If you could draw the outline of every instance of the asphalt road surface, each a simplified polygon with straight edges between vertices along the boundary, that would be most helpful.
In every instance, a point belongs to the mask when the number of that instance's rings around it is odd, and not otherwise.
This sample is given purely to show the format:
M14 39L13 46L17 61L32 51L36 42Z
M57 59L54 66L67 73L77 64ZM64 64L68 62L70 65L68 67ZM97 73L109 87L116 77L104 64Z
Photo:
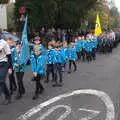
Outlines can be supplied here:
M31 72L30 72L29 68L27 68L27 72L25 75L24 80L26 91L26 93L21 100L17 101L14 98L15 94L13 97L12 104L6 106L2 105L3 99L3 97L0 98L0 120L119 120L120 108L119 106L120 102L120 46L117 47L119 48L114 49L112 54L101 55L97 55L97 57L96 61L92 61L91 63L83 62L77 63L78 67L78 68L77 72L74 72L70 74L64 73L64 83L63 87L59 87L53 88L51 84L52 83L46 84L44 84L45 90L45 92L40 96L38 100L34 101L32 99L34 93L34 89L35 83L30 81L31 76Z

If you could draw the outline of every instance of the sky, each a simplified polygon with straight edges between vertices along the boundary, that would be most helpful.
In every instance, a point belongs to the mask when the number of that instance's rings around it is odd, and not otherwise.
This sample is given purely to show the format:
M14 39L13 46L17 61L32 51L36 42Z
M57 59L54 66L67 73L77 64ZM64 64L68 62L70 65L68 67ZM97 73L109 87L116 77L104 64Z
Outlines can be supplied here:
M119 10L120 12L120 0L112 0L114 1L116 6Z
M14 0L10 0L11 3L14 3L16 1Z

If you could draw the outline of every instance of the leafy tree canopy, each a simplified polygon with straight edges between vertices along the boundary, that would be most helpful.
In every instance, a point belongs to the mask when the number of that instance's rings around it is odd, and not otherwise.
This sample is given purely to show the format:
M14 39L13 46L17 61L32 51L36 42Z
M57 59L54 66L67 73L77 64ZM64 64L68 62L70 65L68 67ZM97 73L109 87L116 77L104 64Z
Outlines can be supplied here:
M53 26L66 28L69 27L75 28L81 25L81 21L84 20L85 17L88 11L93 7L97 0L25 0L16 0L16 2L15 7L16 5L15 13L17 18L19 18L19 7L22 6L26 6L27 8L27 14L29 17L29 22L31 27L34 28L39 28L41 24L41 26Z

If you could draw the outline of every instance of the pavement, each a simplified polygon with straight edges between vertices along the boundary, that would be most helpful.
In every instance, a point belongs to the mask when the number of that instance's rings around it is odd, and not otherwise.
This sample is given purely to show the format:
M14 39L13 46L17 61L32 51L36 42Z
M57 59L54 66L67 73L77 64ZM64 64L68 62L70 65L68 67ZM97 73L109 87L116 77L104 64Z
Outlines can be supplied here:
M51 84L51 81L48 85L43 83L45 88L45 92L41 95L40 96L38 100L34 101L32 99L34 92L35 83L30 81L32 76L29 68L28 66L27 71L24 78L24 82L26 90L26 93L21 100L18 100L18 101L14 99L15 95L16 94L13 95L12 102L11 104L6 106L2 105L3 101L3 97L1 95L0 102L0 120L119 120L120 114L119 108L120 100L120 46L119 46L115 49L114 49L112 54L108 54L102 55L104 54L98 54L97 57L96 61L93 61L89 63L87 62L81 62L77 63L78 67L78 68L77 72L73 72L70 74L66 74L68 73L64 72L64 83L63 87L57 87L53 88Z

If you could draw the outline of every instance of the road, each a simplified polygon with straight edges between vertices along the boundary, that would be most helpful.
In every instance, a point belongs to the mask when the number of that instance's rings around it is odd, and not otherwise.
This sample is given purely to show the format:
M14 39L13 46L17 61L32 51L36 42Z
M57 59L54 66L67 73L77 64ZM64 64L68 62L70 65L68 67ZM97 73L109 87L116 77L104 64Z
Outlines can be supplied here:
M34 82L31 82L30 77L31 79L31 73L29 69L30 68L28 68L24 78L25 87L26 89L26 93L22 99L18 101L15 100L13 95L13 99L12 104L8 105L9 106L2 105L3 100L4 99L0 98L0 120L65 120L100 120L119 120L119 116L120 90L120 46L118 46L113 52L112 54L101 55L97 55L97 57L96 61L92 61L91 63L84 62L77 63L78 67L78 68L77 72L74 72L70 74L64 73L64 86L60 88L61 87L52 88L51 83L47 84L44 84L45 90L45 92L40 96L38 100L34 101L33 102L32 97L34 93ZM40 109L36 108L33 110L29 111L26 115L24 119L20 116L25 114L29 109L36 107L34 106L40 107ZM62 94L65 94L61 96L58 96Z

